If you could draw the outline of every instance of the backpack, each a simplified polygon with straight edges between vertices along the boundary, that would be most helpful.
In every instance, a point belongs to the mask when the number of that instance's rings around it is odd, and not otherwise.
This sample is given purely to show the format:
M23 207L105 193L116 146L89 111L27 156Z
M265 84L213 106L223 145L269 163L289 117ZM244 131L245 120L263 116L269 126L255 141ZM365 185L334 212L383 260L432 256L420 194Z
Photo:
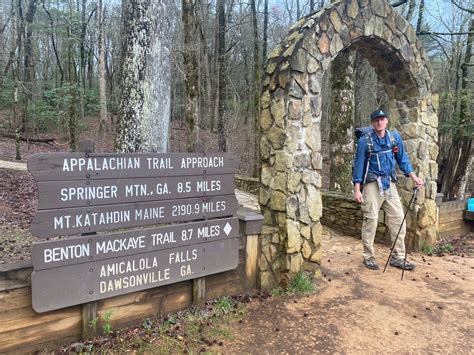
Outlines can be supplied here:
M363 181L363 184L365 184L368 172L369 163L368 161L373 153L374 149L374 146L371 134L373 128L371 125L366 127L355 128L355 135L357 143L359 142L360 138L365 137L367 142L367 151L366 149L367 164L365 170ZM389 130L386 130L390 140L390 148L395 156L398 152L398 143L394 137ZM396 177L392 178L396 181ZM379 154L378 152L374 154Z
M355 128L355 135L357 143L359 142L360 138L365 137L366 137L367 143L367 151L369 158L373 151L373 141L371 135L372 130L373 130L372 126L369 126L365 127ZM394 137L389 130L386 130L390 140L392 152L394 148L398 146L398 143ZM394 154L398 153L395 149Z

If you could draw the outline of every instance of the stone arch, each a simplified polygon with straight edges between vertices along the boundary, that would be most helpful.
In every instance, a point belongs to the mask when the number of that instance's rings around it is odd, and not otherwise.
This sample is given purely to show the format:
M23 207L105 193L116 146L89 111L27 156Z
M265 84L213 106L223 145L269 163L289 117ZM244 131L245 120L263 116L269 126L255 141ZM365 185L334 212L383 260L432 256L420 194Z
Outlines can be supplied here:
M436 207L435 203L437 170L436 158L438 154L437 135L437 118L431 94L432 73L421 44L416 37L414 29L384 0L347 0L337 2L300 20L292 26L289 33L268 57L261 101L261 186L259 199L264 217L264 226L262 231L260 267L261 286L265 288L286 280L294 273L303 269L318 273L322 257L321 239L322 231L320 220L322 214L321 181L322 158L321 153L321 84L323 73L338 54L347 49L356 49L370 62L383 82L389 98L388 108L392 127L400 131L416 172L428 181L426 188L419 198L414 212L409 212L407 219L408 234L407 240L411 248L419 248L426 244L433 243L436 238ZM398 185L401 196L406 206L411 195L411 181L402 177Z

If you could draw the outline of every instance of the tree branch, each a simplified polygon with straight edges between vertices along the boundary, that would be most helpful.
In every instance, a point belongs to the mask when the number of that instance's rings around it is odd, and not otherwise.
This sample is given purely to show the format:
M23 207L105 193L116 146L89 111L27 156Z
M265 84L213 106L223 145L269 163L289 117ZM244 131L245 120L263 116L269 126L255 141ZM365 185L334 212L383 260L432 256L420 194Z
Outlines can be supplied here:
M398 2L391 4L389 4L393 7L397 7L402 5L408 2L406 1L408 0L399 0Z
M420 31L415 34L420 35L435 35L440 36L447 35L449 36L454 35L473 35L474 33L474 32L438 32L424 31Z
M455 0L451 0L452 4L459 8L460 9L464 11L468 12L472 14L474 14L474 10L468 9L463 7L457 3L456 2Z
M444 54L447 57L445 58L449 58L449 57L445 49L436 36L430 35L429 35L432 39L436 41L442 50Z

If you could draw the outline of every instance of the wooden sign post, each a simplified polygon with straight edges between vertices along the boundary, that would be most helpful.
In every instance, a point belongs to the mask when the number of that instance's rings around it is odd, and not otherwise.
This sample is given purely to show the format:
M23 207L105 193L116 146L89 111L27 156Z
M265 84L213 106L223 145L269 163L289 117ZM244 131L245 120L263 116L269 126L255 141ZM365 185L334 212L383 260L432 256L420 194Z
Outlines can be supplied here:
M38 210L31 225L31 233L38 237L69 236L59 240L39 241L33 245L32 257L34 269L32 276L33 307L38 313L84 303L83 312L87 323L97 317L97 300L186 280L194 280L195 303L203 304L205 296L204 276L236 268L238 263L238 219L234 217L238 207L234 192L233 175L238 169L238 158L229 154L182 153L164 154L105 154L93 153L90 147L86 153L61 153L37 154L30 159L28 167L38 184L39 197ZM84 324L84 332L90 331L89 324Z

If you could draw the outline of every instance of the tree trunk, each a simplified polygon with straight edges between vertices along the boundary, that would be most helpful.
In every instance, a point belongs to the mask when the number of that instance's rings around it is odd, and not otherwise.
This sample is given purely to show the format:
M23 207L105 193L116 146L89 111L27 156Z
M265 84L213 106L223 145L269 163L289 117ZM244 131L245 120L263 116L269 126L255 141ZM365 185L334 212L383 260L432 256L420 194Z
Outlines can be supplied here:
M98 39L98 66L99 88L99 105L100 109L99 122L99 134L103 134L106 132L107 112L106 89L105 66L105 48L104 41L103 18L103 11L102 0L97 0L97 11Z
M222 153L227 151L226 143L225 120L224 115L225 111L226 89L226 51L225 34L226 28L225 5L225 0L217 0L217 15L218 21L217 44L217 50L218 54L217 58L218 66L217 64L218 78L218 96L217 119L218 143L218 148Z
M330 147L330 189L344 192L345 193L351 193L352 189L351 178L351 165L353 154L353 144L354 102L354 53L347 51L339 54L332 63L331 75L332 73L331 83L332 87L330 129L330 135L329 139Z
M11 67L14 67L15 53L18 47L18 53L22 49L17 45L21 44L21 40L23 31L19 31L20 26L19 25L20 21L23 22L20 15L21 9L21 5L16 6L15 0L11 0L11 16L12 20L11 29L11 35L12 41L7 62L3 71L3 75L0 76L0 90L2 90L4 81ZM16 12L16 10L18 11L18 17Z
M471 17L465 55L462 67L460 101L459 121L456 130L454 134L446 163L440 178L442 184L441 191L444 195L446 200L460 199L464 197L464 192L461 188L466 177L468 168L473 151L472 136L469 131L469 125L472 125L472 113L469 106L472 99L472 93L468 90L469 82L469 67L471 64L473 35L474 29L474 19Z
M48 17L50 23L51 33L51 41L57 65L60 72L60 85L58 86L62 86L64 82L64 72L59 55L55 38L55 28L54 21L51 14L45 5L45 2L43 2L42 5Z
M262 61L264 65L268 57L267 56L268 36L268 0L264 0L264 12L263 33L263 37L262 42L263 40L262 47Z
M196 5L194 0L182 0L182 17L184 37L184 46L183 50L184 58L185 84L185 118L187 135L186 152L193 152L195 144L198 142L198 112L199 114L198 99L199 80L198 73L198 61L199 39L197 35Z
M416 33L419 33L422 29L423 22L424 4L424 0L420 0L418 17L417 24Z
M212 96L213 92L213 83L211 78L210 63L211 58L207 49L206 40L206 35L203 24L206 18L204 10L204 6L198 5L200 18L197 21L200 45L199 59L199 63L198 67L200 71L198 76L202 79L199 80L200 88L200 96L199 94L200 102L199 106L200 108L200 126L213 129L214 112L214 108Z
M73 30L72 27L73 5L71 0L69 3L69 19L67 29L67 53L68 75L68 92L69 108L68 106L69 120L68 124L69 128L69 143L70 151L75 152L77 149L77 138L76 136L77 132L78 112L77 107L78 107L77 84L77 78L76 67L74 61L75 48L74 43L75 41L72 34Z
M410 23L413 17L414 10L416 6L416 0L410 0L408 8L408 13L407 11L406 20Z
M36 0L29 0L28 6L25 19L26 23L25 30L26 30L25 37L24 67L24 86L23 84L25 101L24 110L22 117L21 131L24 132L26 131L29 119L29 106L32 102L33 92L33 71L33 54L32 43L33 21L36 10Z
M124 0L123 4L122 29L122 42L120 92L120 120L116 140L116 150L122 152L166 152L168 147L170 112L170 71L171 29L168 21L170 17L171 6L169 1L161 0L146 1Z
M85 46L86 34L87 26L85 13L86 5L87 0L83 0L81 5L79 8L79 0L77 0L77 13L80 13L80 29L79 52L80 56L79 61L79 70L77 84L78 95L80 106L80 118L83 123L85 115L84 93L85 89L86 57L86 51Z
M259 163L260 159L260 92L261 80L260 78L261 72L259 50L259 43L257 19L257 6L255 0L251 0L252 23L253 33L253 70L254 74L253 95L253 108L252 112L254 119L254 168L253 173L254 177L259 177L260 165Z

